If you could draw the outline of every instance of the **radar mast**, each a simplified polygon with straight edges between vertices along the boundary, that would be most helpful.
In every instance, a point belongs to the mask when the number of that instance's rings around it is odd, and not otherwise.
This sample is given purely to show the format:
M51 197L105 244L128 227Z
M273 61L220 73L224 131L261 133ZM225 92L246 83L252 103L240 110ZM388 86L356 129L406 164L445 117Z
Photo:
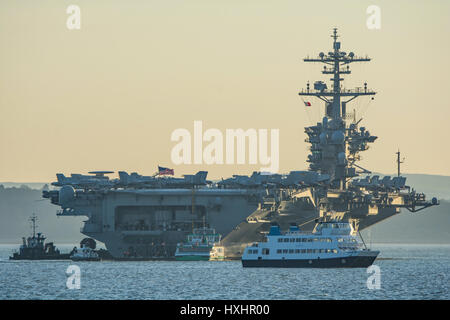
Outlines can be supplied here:
M37 218L36 214L34 212L33 214L29 219L29 220L31 223L33 238L35 238L36 232L36 223L38 219Z
M332 75L330 90L323 81L316 81L312 90L308 81L306 89L299 92L299 96L309 96L316 97L325 102L325 115L322 122L313 127L306 127L305 131L309 137L306 141L312 144L311 151L307 161L310 162L310 169L323 174L329 174L332 179L332 188L345 189L348 180L362 173L369 173L371 172L356 165L356 161L360 160L358 153L368 149L367 142L373 142L377 137L373 136L362 126L358 132L357 128L360 121L356 122L354 118L350 125L346 126L346 104L360 96L372 96L377 93L368 89L365 82L363 88L345 89L341 86L342 76L351 73L349 65L355 62L367 62L372 60L368 57L358 57L352 52L348 53L341 50L341 42L337 41L339 37L336 27L331 36L333 40L333 50L326 54L321 52L318 58L305 58L304 62L317 62L325 64L321 74Z

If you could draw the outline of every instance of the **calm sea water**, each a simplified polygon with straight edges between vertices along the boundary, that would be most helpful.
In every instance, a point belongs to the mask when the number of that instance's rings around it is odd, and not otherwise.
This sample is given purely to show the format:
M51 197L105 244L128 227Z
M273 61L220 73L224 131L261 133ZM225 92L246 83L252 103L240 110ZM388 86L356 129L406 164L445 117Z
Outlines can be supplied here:
M450 299L450 245L373 245L373 249L378 249L382 252L374 264L379 266L381 271L381 289L369 290L366 283L369 275L365 269L244 269L239 261L217 262L80 262L76 263L69 261L9 261L8 257L16 246L1 245L0 250L0 299L250 299L439 299ZM81 288L77 290L69 290L66 286L67 277L66 270L72 264L79 266L81 271ZM63 250L68 250L74 246L59 246Z

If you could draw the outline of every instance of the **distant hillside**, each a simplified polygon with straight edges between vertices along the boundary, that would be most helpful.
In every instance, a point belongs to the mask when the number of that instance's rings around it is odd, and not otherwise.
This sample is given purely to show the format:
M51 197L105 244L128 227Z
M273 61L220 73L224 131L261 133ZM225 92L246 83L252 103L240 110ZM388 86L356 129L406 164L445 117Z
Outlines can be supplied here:
M31 225L28 219L34 211L38 217L38 231L43 232L49 241L54 241L57 243L77 243L85 236L80 233L80 228L85 217L56 217L57 206L51 204L48 200L41 197L42 191L26 187L18 188L5 188L0 185L0 243L21 243L21 237L30 235Z
M45 185L50 186L50 183L36 182L28 183L30 182L23 182L25 183L17 182L0 182L0 185L2 185L6 188L22 188L27 187L33 189L42 189Z
M399 214L372 226L369 229L362 231L363 237L367 243L370 233L371 242L378 243L435 243L450 244L450 201L441 200L439 206L435 206L416 213L411 213L405 209Z
M407 178L406 185L413 187L416 191L420 192L424 192L429 198L436 197L439 199L445 199L450 200L450 176L431 175L421 174L402 174ZM390 176L395 176L394 174Z

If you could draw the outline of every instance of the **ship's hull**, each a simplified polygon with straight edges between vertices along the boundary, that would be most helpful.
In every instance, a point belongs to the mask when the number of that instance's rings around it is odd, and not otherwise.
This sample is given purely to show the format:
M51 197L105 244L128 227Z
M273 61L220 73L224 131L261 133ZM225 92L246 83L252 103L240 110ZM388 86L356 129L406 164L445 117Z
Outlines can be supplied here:
M257 209L259 200L254 193L243 190L197 190L181 189L179 190L151 190L131 192L112 191L107 193L101 198L90 199L90 195L86 194L85 209L83 199L80 195L76 202L77 211L71 211L69 215L87 215L91 217L80 231L84 234L103 243L114 259L134 260L145 259L173 259L178 243L182 242L192 230L193 226L201 226L205 222L222 235L229 234L236 226Z
M175 260L180 261L209 261L210 258L209 255L198 255L193 254L189 255L175 256Z
M77 262L84 261L99 261L102 259L99 257L88 257L90 258L82 257L71 257L70 259L73 261Z
M366 268L373 264L376 259L379 252L377 251L370 254L366 254L353 256L332 258L319 259L268 259L242 260L243 267L253 267L284 268Z
M365 268L373 264L376 258L377 257L349 257L351 258L340 259L342 258L319 259L310 260L306 259L296 259L274 260L242 260L243 267L258 267L281 268Z
M10 260L70 260L70 254L49 255L27 255L25 256L16 254L14 255L9 257Z
M175 253L175 260L180 261L206 261L210 260L210 253L212 249L212 246L200 246L196 247L188 246L190 247L183 246L179 246L181 247L178 247Z

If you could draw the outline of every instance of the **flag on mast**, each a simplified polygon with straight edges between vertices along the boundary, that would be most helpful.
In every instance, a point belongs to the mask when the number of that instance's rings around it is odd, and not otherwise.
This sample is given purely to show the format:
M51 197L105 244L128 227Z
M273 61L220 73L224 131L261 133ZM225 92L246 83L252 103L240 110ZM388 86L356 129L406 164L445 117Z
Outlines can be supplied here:
M306 107L307 106L311 106L311 103L307 101L303 101Z
M158 175L174 175L174 170L169 168L158 166Z

